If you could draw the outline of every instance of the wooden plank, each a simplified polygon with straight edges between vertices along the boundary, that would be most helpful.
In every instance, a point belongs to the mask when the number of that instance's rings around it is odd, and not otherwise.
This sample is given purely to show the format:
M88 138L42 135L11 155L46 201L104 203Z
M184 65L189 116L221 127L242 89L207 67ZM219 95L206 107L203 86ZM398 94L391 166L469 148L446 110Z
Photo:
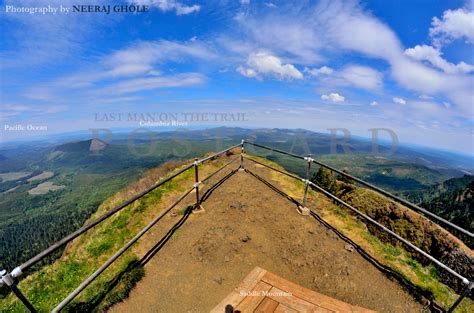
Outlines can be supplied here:
M299 312L315 312L319 307L314 304L306 301L294 296L288 295L282 295L287 292L276 287L272 287L271 291L266 295L270 298L295 310Z
M275 310L274 313L298 313L298 312L291 308L285 305L280 303Z
M265 297L264 299L257 308L254 312L257 313L273 313L279 305L279 303L271 298Z
M272 287L272 286L261 281L256 284L256 285L252 290L250 294L245 297L235 309L236 311L247 312L253 312L260 304L264 299L266 294Z
M250 292L266 273L266 271L259 267L255 267L233 291L225 298L213 309L209 312L214 313L220 313L225 312L225 308L229 303L235 308L245 297L241 295L240 291L246 292Z
M320 307L333 311L340 312L349 312L368 313L372 313L376 311L374 311L360 307L354 306L313 291L291 282L284 279L274 274L268 272L262 277L262 281L263 281L271 285L276 286L280 289L284 291L292 293L294 296L309 302Z

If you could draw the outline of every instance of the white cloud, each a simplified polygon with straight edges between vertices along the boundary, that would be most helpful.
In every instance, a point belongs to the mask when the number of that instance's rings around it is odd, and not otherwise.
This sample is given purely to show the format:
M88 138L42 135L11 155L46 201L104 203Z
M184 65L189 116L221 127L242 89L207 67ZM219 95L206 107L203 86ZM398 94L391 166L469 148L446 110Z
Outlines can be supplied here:
M147 5L151 7L156 7L164 12L175 11L177 15L185 15L200 11L201 6L196 4L188 6L181 3L175 0L128 0L129 3L143 5Z
M469 43L474 43L474 12L464 8L460 8L456 10L448 10L444 11L442 18L433 17L429 32L435 46L439 47L453 40L459 39L463 39Z
M240 2L242 5L246 5L250 4L250 0L240 0Z
M246 77L252 78L257 76L258 75L256 71L250 68L245 68L241 66L240 66L236 68L237 72Z
M75 57L76 53L83 50L98 27L106 23L112 23L117 19L111 15L99 14L58 14L51 16L40 14L10 14L5 12L4 8L6 4L18 7L42 7L52 5L52 0L7 0L2 2L1 19L15 24L9 27L8 36L2 36L2 42L6 42L0 54L0 62L2 68L17 67L28 67L28 72L34 68L53 64L58 67L71 60L78 61ZM64 0L59 3L67 8L78 2L74 0ZM95 5L102 4L100 0L91 0L86 4Z
M306 67L304 68L304 72L308 73L313 76L325 75L329 75L333 73L333 69L327 66L323 66L319 68L310 68Z
M223 39L223 43L236 50L249 49L251 51L260 50L267 50L279 55L291 56L291 62L306 65L311 65L324 59L319 55L318 50L323 47L320 36L317 29L313 29L308 25L301 22L304 18L292 18L290 14L282 15L278 14L279 10L266 10L268 14L256 17L251 14L240 14L234 19L238 24L239 32L235 38L229 39ZM246 35L245 40L241 40L242 34Z
M391 76L400 86L412 91L434 95L441 95L451 100L460 113L472 114L472 76L447 74L431 68L418 61L413 60L404 55L404 50L395 33L386 25L370 14L363 11L356 2L328 1L323 0L314 12L313 17L317 22L313 27L318 27L327 41L326 45L338 49L352 50L370 57L386 60L390 66Z
M275 76L279 79L299 79L303 78L302 73L291 64L283 64L281 59L269 53L265 52L259 52L255 53L252 53L248 58L247 62L248 68L238 67L237 71L243 75L249 77L257 77L257 74L259 74Z
M341 77L352 85L365 89L370 90L380 90L383 85L383 74L369 67L357 65L353 65L349 66L342 70Z
M422 94L418 97L421 99L426 100L430 100L434 99L432 96L424 94Z
M199 74L193 73L185 73L171 76L153 77L147 77L127 80L112 84L98 92L102 94L105 93L122 94L131 93L139 91L156 89L161 88L173 88L191 86L199 85L205 83L205 77Z
M461 62L457 64L454 64L447 61L442 57L442 53L440 50L428 45L417 45L413 48L410 48L405 50L404 54L414 60L421 61L426 61L435 67L440 69L447 73L451 74L462 73L468 73L474 70L474 66L471 65L464 62Z
M321 99L324 100L329 100L338 103L343 102L345 101L345 97L336 93L331 93L328 95L325 94L321 95Z
M407 101L402 98L398 97L393 97L393 99L392 99L394 103L401 105L406 105Z
M142 65L149 65L166 61L181 62L193 58L209 60L217 56L204 44L197 40L193 40L185 42L180 42L164 40L158 41L145 41L139 42L128 47L117 51L105 59L105 63L114 68L126 65L133 65L137 66Z
M376 101L372 101L370 104L370 106L377 106L380 104Z
M29 105L18 104L6 103L8 104L3 104L0 113L4 117L11 117L26 113L45 114L50 114L62 112L66 110L66 106L62 105L49 105L45 106Z
M443 102L443 106L448 109L452 107L452 104L448 102Z

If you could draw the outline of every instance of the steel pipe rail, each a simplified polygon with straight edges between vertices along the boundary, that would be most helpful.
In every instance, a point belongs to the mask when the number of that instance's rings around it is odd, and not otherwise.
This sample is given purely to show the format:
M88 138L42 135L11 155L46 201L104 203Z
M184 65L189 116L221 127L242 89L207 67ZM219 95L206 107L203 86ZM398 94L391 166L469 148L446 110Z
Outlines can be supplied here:
M314 187L327 196L360 215L372 223L376 225L408 246L429 259L431 261L447 271L451 274L462 280L464 284L469 284L469 280L447 266L424 251L414 245L399 235L389 229L368 216L332 194L319 186L308 180L303 179L297 176L275 168L258 161L245 157L247 159L283 174L298 180L303 181Z
M16 277L20 276L25 270L41 260L85 232L107 219L127 206L135 201L178 176L193 167L193 164L191 164L181 169L172 175L156 183L144 191L129 199L113 209L107 212L95 220L85 225L74 232L55 243L48 248L27 261L12 271L12 275Z
M244 143L248 144L265 149L283 154L297 158L301 159L305 159L304 157L292 153L277 149L266 146L252 142L251 142L244 140Z
M246 156L244 156L244 159L246 159L270 169L271 169L287 176L295 179L300 181L304 181L305 180L301 178L296 175L281 170L271 166L258 161L253 159Z
M11 288L27 308L34 311L34 308L17 288L14 282L14 278L19 276L27 269L85 232L99 224L135 201L190 169L195 168L195 184L155 218L124 246L103 264L60 303L52 310L57 313L69 303L136 242L171 210L195 189L196 191L196 205L199 206L199 184L206 181L240 158L240 168L244 169L242 164L245 159L305 183L305 198L309 184L322 193L374 224L406 245L462 281L469 286L450 309L454 309L473 287L473 283L463 276L447 266L399 235L365 214L309 180L309 174L311 163L324 167L359 183L413 209L424 213L439 221L473 238L473 234L454 224L422 208L356 177L313 159L309 156L305 157L266 146L243 140L240 143L202 159L198 159L169 176L157 182L147 189L131 198L65 237L55 243L29 260L14 269L10 273L0 272L0 285L4 283ZM246 156L244 152L244 144L246 144L276 152L307 161L307 178L303 179L296 175L274 167ZM198 169L199 165L215 158L237 147L241 148L240 155L226 163L201 181L199 181Z
M470 237L470 238L474 238L474 234L451 222L421 207L406 200L384 190L380 188L358 178L354 176L339 170L326 164L316 160L313 160L312 162L319 165L324 167L334 172L344 176L353 180L357 182L394 200L416 211L422 212L423 214L427 215L436 220Z
M240 158L240 156L234 158L230 161L225 164L217 170L202 180L201 179L201 183L203 183L205 182L214 176L218 173L220 172L225 168Z
M342 171L335 168L322 162L312 159L311 161L316 164L353 180L360 184L361 184L390 198L395 201L404 205L414 210L422 213L456 230L473 239L474 239L474 234L467 230L425 209L404 199L382 189L354 176ZM287 155L295 157L301 159L305 159L305 157L284 151L272 148L267 146L254 143L247 141L243 142L257 147L277 152Z
M121 204L98 218L92 222L85 225L74 232L55 243L35 256L14 269L11 274L15 277L19 276L27 269L63 246L76 238L80 235L87 231L124 208L133 202L181 174L194 166L194 164L190 164L172 175L158 182L146 190ZM197 160L198 164L203 163L233 149L241 146L241 144L237 144L205 158Z
M427 258L434 263L462 281L466 286L457 299L446 312L453 312L454 310L460 303L474 288L474 282L471 282L466 278L427 253L414 245L410 242L368 216L332 194L319 186L308 180L302 179L296 176L279 170L275 168L254 160L247 158L247 159L251 160L268 168L289 176L296 179L304 181L306 186L311 185L327 196L353 211L396 238L408 246ZM246 169L247 172L253 175L264 183L269 183L262 178ZM312 161L310 157L308 157L308 161ZM278 193L284 193L278 189ZM287 198L290 196L284 194Z
M216 157L233 149L241 146L241 144L240 143L226 149L216 153L210 156L209 156L197 161L200 164L212 159Z
M392 231L383 225L379 223L370 217L339 198L317 185L312 182L309 182L310 185L314 187L319 191L349 209L356 213L380 228L386 232L393 236L408 246L424 256L437 265L447 271L454 276L462 280L464 284L469 285L469 280L449 267L444 264L413 244L396 233Z
M58 312L62 309L69 303L81 292L91 283L103 272L117 259L124 253L162 218L172 209L188 195L194 190L195 186L184 193L171 205L167 208L154 219L146 226L136 235L124 246L111 257L99 268L91 275L86 279L71 293L60 303L51 311L53 312Z

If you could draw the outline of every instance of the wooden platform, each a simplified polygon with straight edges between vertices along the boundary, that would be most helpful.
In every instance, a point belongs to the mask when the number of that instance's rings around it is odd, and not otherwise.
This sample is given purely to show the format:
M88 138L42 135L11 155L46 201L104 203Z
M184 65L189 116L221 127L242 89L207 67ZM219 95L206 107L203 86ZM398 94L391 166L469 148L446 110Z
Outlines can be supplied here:
M375 312L367 309L351 305L308 289L284 279L263 269L256 267L248 274L238 287L211 311L213 313L224 313L226 305L230 304L234 307L234 312L292 312L358 312L362 313Z

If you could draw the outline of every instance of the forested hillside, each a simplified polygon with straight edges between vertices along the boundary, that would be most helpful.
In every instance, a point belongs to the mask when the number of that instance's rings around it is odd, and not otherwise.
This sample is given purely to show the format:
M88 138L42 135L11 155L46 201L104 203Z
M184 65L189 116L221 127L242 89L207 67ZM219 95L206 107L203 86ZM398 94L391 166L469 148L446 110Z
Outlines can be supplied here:
M466 175L462 177L450 179L442 183L430 186L418 191L405 194L406 198L439 215L471 231L474 231L474 176L470 175Z

